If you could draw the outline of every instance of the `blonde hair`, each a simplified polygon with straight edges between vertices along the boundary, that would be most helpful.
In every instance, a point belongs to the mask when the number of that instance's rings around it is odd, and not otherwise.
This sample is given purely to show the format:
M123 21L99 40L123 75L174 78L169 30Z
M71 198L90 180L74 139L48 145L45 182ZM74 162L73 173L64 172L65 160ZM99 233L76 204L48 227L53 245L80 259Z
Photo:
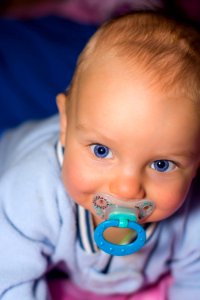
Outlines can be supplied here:
M82 69L87 67L88 63L95 57L100 57L105 53L109 52L116 56L128 59L131 63L139 65L141 69L150 78L152 83L160 85L162 89L168 90L172 89L173 91L177 90L193 100L200 99L200 34L192 27L163 15L152 12L136 12L112 20L101 26L89 41L80 56L77 64L77 68L73 81L75 81L76 77Z

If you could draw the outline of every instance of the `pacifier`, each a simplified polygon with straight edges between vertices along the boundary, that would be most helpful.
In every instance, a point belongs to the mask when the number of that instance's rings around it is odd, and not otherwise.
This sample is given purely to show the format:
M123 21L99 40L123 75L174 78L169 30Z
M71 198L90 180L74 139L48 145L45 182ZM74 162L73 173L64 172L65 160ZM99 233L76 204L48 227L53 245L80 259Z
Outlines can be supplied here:
M140 222L147 217L154 211L155 205L152 201L144 199L140 200L124 201L117 199L113 196L102 193L95 194L93 201L93 207L95 212L97 216L104 220L104 221L97 226L94 233L94 239L98 247L105 252L112 255L121 256L129 255L138 251L143 247L146 241L146 233L144 229L138 222ZM104 231L110 227L129 228L133 230L137 234L134 240L127 244L115 244L108 241L104 238Z

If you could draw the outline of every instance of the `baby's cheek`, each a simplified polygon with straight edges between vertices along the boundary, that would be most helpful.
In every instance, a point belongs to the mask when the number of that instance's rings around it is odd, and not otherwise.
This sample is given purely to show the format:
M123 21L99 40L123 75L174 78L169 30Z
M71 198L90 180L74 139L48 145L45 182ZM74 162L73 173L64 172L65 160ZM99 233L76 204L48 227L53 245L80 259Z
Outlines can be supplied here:
M62 175L64 184L67 190L71 195L76 194L76 195L80 193L88 193L92 191L93 190L94 180L93 175L92 177L92 172L88 172L86 169L80 168L80 164L79 166L76 166L75 164L71 164L66 166L64 164Z
M183 183L185 184L178 184L170 187L170 185L167 189L163 189L160 193L158 192L156 199L156 204L157 210L160 214L162 219L169 216L176 212L181 206L185 200L186 196L187 196L188 190L190 185L186 182Z

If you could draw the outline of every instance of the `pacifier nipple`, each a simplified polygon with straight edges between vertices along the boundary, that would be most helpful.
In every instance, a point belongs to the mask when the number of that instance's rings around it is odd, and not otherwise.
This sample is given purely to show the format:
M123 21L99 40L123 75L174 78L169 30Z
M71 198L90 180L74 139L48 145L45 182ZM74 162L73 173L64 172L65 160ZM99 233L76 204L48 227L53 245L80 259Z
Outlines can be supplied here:
M106 221L99 224L96 228L94 234L94 238L97 246L105 252L112 255L122 256L126 255L131 254L138 251L142 248L146 241L146 234L144 229L138 222L144 219L152 213L155 207L154 203L152 201L144 199L136 201L135 200L127 202L114 198L113 196L101 193L98 193L93 200L93 205L95 213L101 218ZM130 228L136 233L136 237L131 243L124 245L114 244L108 241L104 237L104 231L111 227L126 228Z

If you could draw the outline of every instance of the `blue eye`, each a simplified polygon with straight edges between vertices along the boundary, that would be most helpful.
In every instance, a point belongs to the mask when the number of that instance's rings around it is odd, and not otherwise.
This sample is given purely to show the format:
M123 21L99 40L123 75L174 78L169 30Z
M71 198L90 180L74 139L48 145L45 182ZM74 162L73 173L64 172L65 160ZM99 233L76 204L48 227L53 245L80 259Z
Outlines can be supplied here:
M95 145L91 145L92 152L94 153L96 157L101 158L110 158L112 157L112 153L110 149L107 147L103 145L99 144L93 144Z
M154 169L159 172L169 172L173 170L176 166L174 163L168 160L158 160L154 161L151 165L151 168Z

